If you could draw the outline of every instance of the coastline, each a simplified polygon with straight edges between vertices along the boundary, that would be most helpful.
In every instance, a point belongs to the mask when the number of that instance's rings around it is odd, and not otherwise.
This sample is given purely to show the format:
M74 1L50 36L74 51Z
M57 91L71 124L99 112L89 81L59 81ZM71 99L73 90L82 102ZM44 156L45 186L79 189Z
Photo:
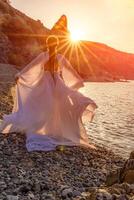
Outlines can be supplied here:
M25 147L25 136L19 133L13 133L6 136L0 134L0 176L1 174L0 183L0 199L3 200L45 200L43 199L52 200L66 199L69 200L91 200L100 199L113 200L115 199L124 200L128 199L133 200L134 190L134 184L123 183L117 183L111 186L105 185L107 177L111 171L116 171L124 166L125 159L115 154L110 150L103 147L97 146L97 150L90 149L79 147L65 147L62 151L58 149L55 151L47 152L36 152L28 153ZM13 101L10 89L14 86L14 73L9 76L5 76L2 83L0 83L0 119L4 113L5 114L11 112L13 103Z
M131 81L123 78L111 78L113 77L109 78L111 77L101 76L103 77L96 77L84 78L84 82L99 82L97 83L101 82L105 82L107 83L110 82L114 82L112 83L117 82L127 82Z

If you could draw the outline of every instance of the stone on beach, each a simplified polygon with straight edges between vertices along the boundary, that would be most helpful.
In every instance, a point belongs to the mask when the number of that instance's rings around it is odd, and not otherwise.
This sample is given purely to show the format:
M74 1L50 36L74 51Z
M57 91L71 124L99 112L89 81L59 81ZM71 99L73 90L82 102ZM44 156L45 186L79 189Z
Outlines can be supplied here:
M0 187L1 199L8 198L14 198L13 200L18 197L19 200L32 199L52 199L50 200L59 199L90 199L97 195L97 198L101 198L101 196L107 196L103 198L113 198L114 195L121 198L122 192L128 196L130 200L134 194L133 183L132 185L124 183L122 184L116 184L108 188L105 184L107 174L113 169L123 167L125 160L121 158L109 151L102 147L97 147L97 149L90 149L79 147L66 147L63 152L58 150L51 152L34 152L28 153L25 147L25 135L18 133L11 133L6 137L0 133Z
M130 184L134 184L134 152L133 150L130 154L130 157L125 161L123 166L114 171L111 171L107 177L106 182L107 185L113 185L115 183L121 183L125 182Z

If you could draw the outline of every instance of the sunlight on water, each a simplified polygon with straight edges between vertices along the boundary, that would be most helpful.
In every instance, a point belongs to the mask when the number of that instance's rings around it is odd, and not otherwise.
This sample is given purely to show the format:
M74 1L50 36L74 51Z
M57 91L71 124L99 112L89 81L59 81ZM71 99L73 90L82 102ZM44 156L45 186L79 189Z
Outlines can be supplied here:
M91 98L97 103L98 107L97 111L96 109L96 114L93 122L85 124L87 130L89 135L89 138L94 142L100 145L104 145L109 148L110 148L115 152L119 154L124 157L127 157L132 150L134 150L134 81L130 81L132 82L127 82L105 83L85 83L86 87L81 89L82 93Z

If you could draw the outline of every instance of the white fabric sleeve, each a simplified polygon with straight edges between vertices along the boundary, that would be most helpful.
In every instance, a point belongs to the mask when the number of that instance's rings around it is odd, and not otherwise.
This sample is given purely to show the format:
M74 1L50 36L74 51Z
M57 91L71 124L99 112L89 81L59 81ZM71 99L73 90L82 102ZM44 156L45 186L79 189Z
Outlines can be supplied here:
M44 52L40 54L33 60L27 65L26 66L25 68L20 71L17 75L19 78L19 83L22 83L20 84L26 85L30 87L35 85L40 79L41 75L43 75L43 67L45 63L48 59L48 56L47 52L44 53Z
M84 86L84 82L83 80L77 72L72 66L71 64L63 55L59 54L58 57L58 59L61 65L62 75L66 85L72 88L73 89L79 89L79 88Z

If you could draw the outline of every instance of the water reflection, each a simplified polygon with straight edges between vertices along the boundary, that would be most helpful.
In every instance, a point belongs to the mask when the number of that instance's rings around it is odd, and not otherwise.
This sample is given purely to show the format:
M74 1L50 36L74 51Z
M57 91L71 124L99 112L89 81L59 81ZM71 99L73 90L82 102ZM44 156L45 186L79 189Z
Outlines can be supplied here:
M123 157L127 157L132 150L134 150L134 80L129 82L106 83L85 83L86 87L81 89L81 92L90 97L93 98L99 107L97 110L93 123L89 123L85 124L87 130L89 135L89 138L94 142L101 145L105 145L106 147L110 148L115 152L123 156Z

